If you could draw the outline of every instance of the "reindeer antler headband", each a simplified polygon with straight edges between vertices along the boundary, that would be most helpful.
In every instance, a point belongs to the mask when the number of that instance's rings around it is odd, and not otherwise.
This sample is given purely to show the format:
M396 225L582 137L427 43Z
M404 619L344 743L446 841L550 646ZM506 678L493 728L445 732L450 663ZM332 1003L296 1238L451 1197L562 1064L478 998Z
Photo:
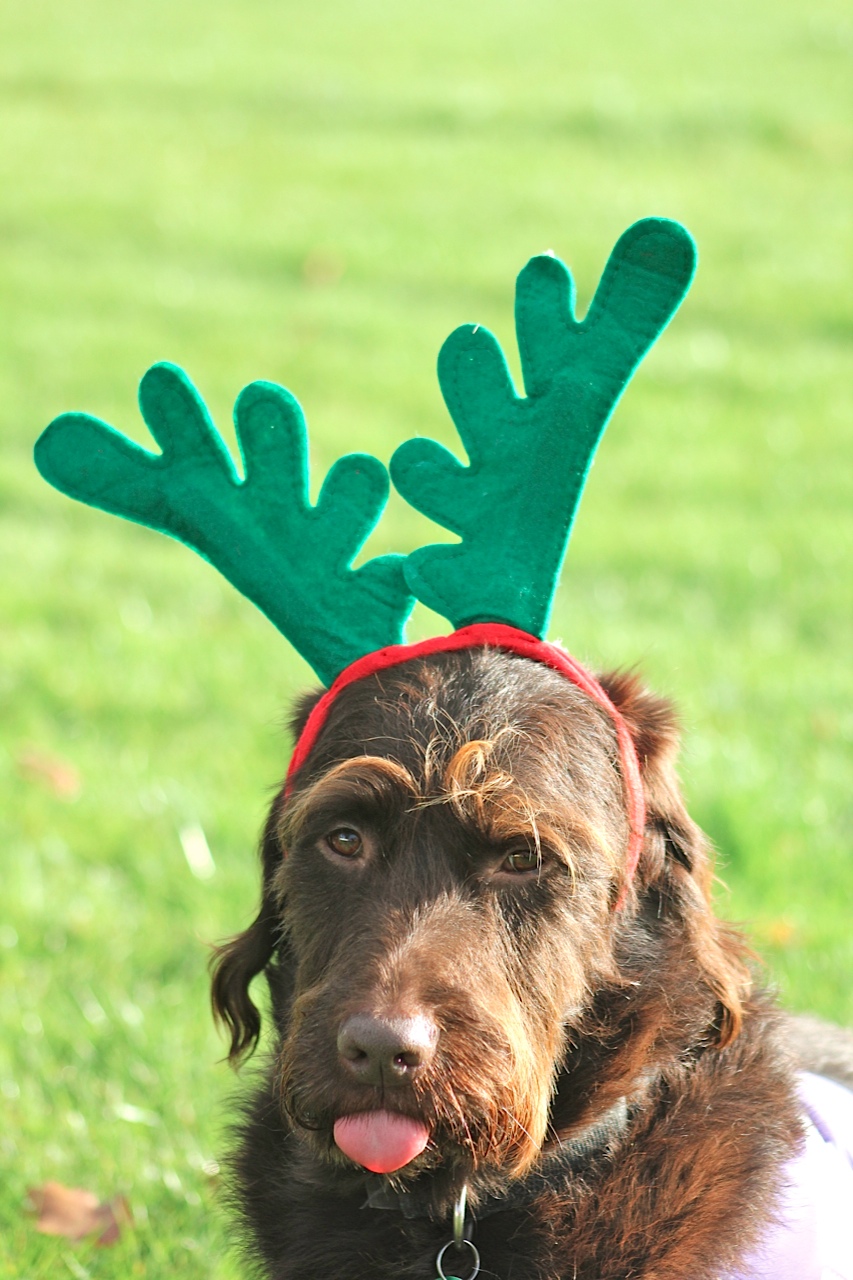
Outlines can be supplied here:
M642 842L643 800L635 751L621 717L595 679L559 647L544 642L553 595L583 487L601 435L630 377L680 305L695 272L696 248L685 228L670 220L649 218L630 226L615 245L584 321L574 319L574 285L568 269L553 255L534 256L517 277L515 319L526 396L517 395L498 341L477 324L456 328L441 348L437 369L443 396L469 457L467 467L434 441L413 439L400 446L390 462L393 482L406 501L462 539L457 543L425 546L408 555L377 556L354 571L351 564L382 513L389 493L388 473L379 461L366 453L344 456L328 472L315 507L309 503L306 424L301 408L289 391L271 382L252 382L238 397L233 415L246 478L242 480L197 391L180 368L163 362L149 369L138 391L142 415L162 453L150 453L91 415L69 412L52 421L37 443L34 458L43 477L67 495L176 537L196 550L269 617L329 687L310 717L291 761L290 779L311 751L333 697L352 680L429 652L488 644L518 652L558 669L607 710L617 726L631 833L625 877L629 883ZM451 621L454 635L404 646L403 629L416 597Z

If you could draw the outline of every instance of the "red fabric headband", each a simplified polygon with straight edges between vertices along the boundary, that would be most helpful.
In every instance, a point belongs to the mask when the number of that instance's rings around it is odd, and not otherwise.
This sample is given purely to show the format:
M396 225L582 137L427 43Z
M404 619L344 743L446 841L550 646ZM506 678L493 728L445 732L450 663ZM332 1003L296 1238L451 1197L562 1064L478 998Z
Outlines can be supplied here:
M636 749L624 719L597 680L578 662L559 646L541 640L514 627L498 623L467 625L447 636L435 637L415 644L386 646L363 656L344 669L315 705L296 744L288 769L285 791L290 792L296 774L306 761L327 718L331 705L342 690L357 680L415 658L481 646L495 647L535 660L563 674L608 713L616 729L629 828L624 885L615 909L623 907L639 859L645 829L645 800Z

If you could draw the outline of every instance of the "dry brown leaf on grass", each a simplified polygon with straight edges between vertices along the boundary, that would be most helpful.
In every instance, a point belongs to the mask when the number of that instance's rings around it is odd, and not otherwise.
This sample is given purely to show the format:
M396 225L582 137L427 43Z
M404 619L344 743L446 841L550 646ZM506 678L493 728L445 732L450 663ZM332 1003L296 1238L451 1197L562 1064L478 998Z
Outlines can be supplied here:
M95 1194L80 1188L69 1188L60 1183L50 1181L37 1188L29 1189L28 1196L38 1217L36 1224L37 1230L45 1234L63 1236L74 1241L98 1233L95 1243L100 1246L112 1245L118 1241L123 1227L131 1224L132 1220L129 1205L124 1197L118 1196L107 1202L100 1202Z
M70 800L77 799L81 790L81 778L76 768L67 761L35 748L27 748L18 753L16 762L19 773L27 779L39 782L60 798Z

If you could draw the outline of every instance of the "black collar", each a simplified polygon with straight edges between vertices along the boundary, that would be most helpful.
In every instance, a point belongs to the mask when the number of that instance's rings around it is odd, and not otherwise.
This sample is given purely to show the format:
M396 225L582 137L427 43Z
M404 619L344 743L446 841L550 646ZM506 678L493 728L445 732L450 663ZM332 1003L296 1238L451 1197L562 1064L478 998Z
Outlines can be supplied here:
M478 1220L499 1212L521 1208L533 1203L543 1192L564 1190L577 1175L587 1170L591 1161L612 1156L628 1126L631 1115L626 1099L622 1097L601 1118L579 1134L542 1155L532 1170L523 1178L510 1183L500 1191L486 1190L478 1195L474 1218ZM389 1188L385 1179L377 1175L369 1177L364 1208L397 1211L409 1220L426 1218L437 1222L439 1217L434 1208L429 1182L424 1179L405 1190L395 1191Z

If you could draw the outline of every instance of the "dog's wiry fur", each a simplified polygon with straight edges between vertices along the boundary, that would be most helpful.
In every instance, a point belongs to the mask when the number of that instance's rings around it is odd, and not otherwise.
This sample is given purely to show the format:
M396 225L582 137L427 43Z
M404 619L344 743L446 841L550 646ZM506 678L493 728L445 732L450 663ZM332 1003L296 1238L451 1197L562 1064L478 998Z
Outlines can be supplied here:
M685 811L674 772L676 732L669 706L645 693L633 677L614 676L602 682L628 723L639 754L648 809L645 843L625 909L613 910L622 885L628 829L614 728L608 716L565 678L530 660L482 649L415 660L350 686L341 694L291 795L274 801L263 840L263 898L256 923L217 952L213 984L214 1008L230 1029L235 1060L255 1045L261 1024L247 988L253 975L266 972L275 1032L269 1069L246 1114L235 1159L236 1190L254 1257L269 1278L434 1279L436 1251L448 1240L450 1205L466 1180L473 1208L528 1177L544 1154L575 1141L604 1116L622 1115L575 1176L540 1191L530 1204L484 1215L475 1228L484 1274L506 1280L709 1280L748 1250L772 1216L783 1164L801 1139L792 1073L769 998L751 990L746 953L739 936L716 919L709 904L711 870L706 842ZM338 1031L353 1014L382 1019L423 1018L437 1031L434 1058L393 1087L359 1082L337 1054ZM335 1147L331 1130L336 1117L380 1108L423 1118L433 1135L423 1155L386 1180L358 1169ZM367 1188L382 1182L425 1195L432 1217L363 1208ZM324 838L342 825L362 833L365 852L351 859L336 855ZM539 867L517 875L504 859L517 849L537 851Z

